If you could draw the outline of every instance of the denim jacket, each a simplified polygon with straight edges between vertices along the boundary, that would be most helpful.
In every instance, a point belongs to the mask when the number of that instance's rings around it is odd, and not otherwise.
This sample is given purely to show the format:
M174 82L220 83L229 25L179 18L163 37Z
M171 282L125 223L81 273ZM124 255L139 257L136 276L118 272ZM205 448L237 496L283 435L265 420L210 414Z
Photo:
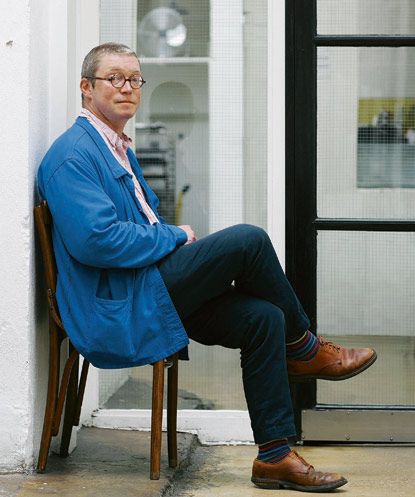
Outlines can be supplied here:
M186 242L187 234L178 227L166 224L160 217L160 223L150 225L135 194L131 175L120 165L94 127L84 118L79 117L69 129L54 142L41 163L38 173L38 184L41 196L47 201L53 218L52 234L58 272L57 299L63 323L72 342L78 351L94 365L101 368L121 368L152 363L180 350L188 344L188 338L156 265L158 261ZM158 200L145 181L134 153L130 148L127 153L135 175L141 184L149 205L157 213Z

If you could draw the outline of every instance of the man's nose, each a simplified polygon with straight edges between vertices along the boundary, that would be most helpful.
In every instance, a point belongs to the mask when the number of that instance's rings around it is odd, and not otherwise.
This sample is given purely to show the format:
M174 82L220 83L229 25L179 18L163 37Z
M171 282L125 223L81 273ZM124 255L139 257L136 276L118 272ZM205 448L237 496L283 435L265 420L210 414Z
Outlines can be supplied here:
M121 88L120 90L125 93L130 93L134 90L133 89L131 85L131 82L128 80L126 80L124 84Z

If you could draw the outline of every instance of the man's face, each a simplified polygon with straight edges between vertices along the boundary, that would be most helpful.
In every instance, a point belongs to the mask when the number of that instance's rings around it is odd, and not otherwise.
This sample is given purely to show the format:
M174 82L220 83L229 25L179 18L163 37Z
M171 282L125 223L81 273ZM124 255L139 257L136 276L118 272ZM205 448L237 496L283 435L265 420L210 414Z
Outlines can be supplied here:
M130 84L127 80L122 88L117 88L113 87L110 81L96 80L93 88L91 80L81 79L81 89L84 95L84 106L118 133L122 132L127 121L134 116L140 103L141 95L141 89L132 89ZM141 75L140 66L136 57L129 55L109 54L102 57L95 75L100 78L108 78L116 74L121 74L126 78L130 78L133 76Z

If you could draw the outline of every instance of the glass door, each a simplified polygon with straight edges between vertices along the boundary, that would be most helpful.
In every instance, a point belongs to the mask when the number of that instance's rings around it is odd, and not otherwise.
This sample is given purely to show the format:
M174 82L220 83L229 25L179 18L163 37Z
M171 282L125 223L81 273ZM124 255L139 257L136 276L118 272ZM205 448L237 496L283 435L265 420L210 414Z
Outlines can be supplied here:
M415 260L415 84L415 36L415 5L408 1L369 0L364 2L348 0L293 1L288 14L294 22L289 24L294 56L289 74L295 74L294 94L287 96L294 105L295 122L290 129L299 150L289 172L289 229L289 273L302 294L317 333L345 346L371 346L377 350L379 360L364 374L343 382L324 382L292 388L300 414L303 440L364 441L414 441L415 434L408 428L415 418L415 327L413 323Z

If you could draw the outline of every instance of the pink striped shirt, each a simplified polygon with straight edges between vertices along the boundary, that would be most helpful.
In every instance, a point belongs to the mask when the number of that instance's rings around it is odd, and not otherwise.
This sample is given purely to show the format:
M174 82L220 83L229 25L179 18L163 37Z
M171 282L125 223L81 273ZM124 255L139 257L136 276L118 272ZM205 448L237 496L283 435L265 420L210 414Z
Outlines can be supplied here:
M87 118L91 125L97 130L116 159L132 176L135 189L135 194L140 203L140 204L151 225L159 222L155 214L146 201L144 193L140 184L133 172L132 168L127 155L127 151L132 142L132 140L124 133L120 136L106 124L98 118L91 112L84 107L81 111L80 116Z

